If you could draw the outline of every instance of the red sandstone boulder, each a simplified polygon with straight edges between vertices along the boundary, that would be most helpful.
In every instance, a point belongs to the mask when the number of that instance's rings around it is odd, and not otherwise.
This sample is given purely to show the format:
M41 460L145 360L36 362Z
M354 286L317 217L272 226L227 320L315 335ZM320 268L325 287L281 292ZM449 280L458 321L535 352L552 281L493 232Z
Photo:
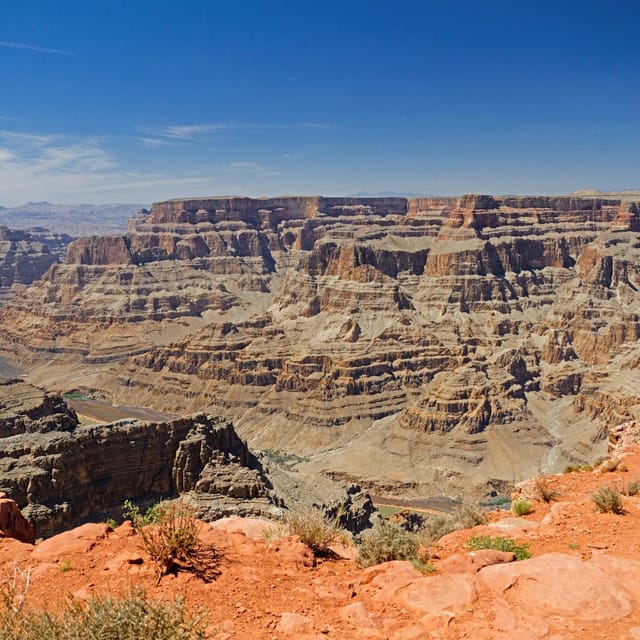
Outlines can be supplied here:
M35 541L35 534L34 529L30 522L23 516L15 501L7 497L5 492L0 492L0 537L7 537L14 538L22 542L33 544Z

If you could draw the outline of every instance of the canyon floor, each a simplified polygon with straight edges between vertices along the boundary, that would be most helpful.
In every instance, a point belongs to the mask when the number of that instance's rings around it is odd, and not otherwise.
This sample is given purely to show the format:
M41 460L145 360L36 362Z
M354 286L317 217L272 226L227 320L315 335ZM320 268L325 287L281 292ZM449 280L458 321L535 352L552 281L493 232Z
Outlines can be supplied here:
M265 520L228 518L202 526L202 541L216 551L208 582L187 571L165 576L157 584L155 568L141 548L139 538L128 521L114 530L103 524L87 524L32 546L10 538L0 540L0 580L11 581L15 567L31 577L25 606L57 608L70 594L82 600L96 594L121 594L136 585L145 589L150 597L164 599L182 595L190 609L207 609L210 636L218 639L411 638L564 639L640 638L640 498L623 496L625 511L622 515L596 512L591 496L599 487L608 486L623 490L640 477L640 448L632 445L620 456L623 465L614 471L582 471L546 478L556 497L550 504L535 500L533 512L521 518L503 510L489 513L488 524L447 535L431 548L432 574L422 575L408 562L389 562L362 570L353 560L355 549L341 545L336 559L318 559L295 537L270 538L263 534L275 525ZM530 546L531 560L498 564L492 552L470 552L466 545L471 535L507 536Z

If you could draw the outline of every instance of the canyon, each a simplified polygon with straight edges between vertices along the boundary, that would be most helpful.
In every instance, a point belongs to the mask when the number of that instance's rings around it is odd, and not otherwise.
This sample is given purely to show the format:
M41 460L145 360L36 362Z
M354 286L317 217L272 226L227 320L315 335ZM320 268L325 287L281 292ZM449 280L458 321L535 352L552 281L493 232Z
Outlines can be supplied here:
M201 413L163 421L125 419L103 424L81 424L77 414L58 393L43 391L20 380L0 378L0 493L16 503L30 525L33 539L48 537L89 520L118 516L126 499L147 507L161 500L184 496L204 520L214 520L228 515L278 518L286 510L312 505L334 518L339 510L345 526L354 532L368 526L374 505L356 484L345 488L327 478L307 482L295 471L276 464L264 457L258 459L238 436L229 420Z
M8 298L0 308L0 355L24 370L27 383L61 392L75 391L121 405L147 407L174 414L202 412L227 418L252 449L281 451L300 457L297 469L346 483L357 482L375 494L408 498L439 495L484 497L506 492L520 479L598 457L606 448L607 427L640 417L639 205L633 199L609 196L503 196L469 195L456 198L217 197L160 202L131 218L126 234L80 238L69 244L64 264L53 264L41 278Z

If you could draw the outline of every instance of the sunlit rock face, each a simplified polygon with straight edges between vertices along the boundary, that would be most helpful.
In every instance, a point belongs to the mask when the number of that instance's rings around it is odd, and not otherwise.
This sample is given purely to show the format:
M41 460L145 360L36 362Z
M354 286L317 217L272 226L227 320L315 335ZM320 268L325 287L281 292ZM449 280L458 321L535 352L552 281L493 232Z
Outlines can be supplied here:
M51 265L64 261L66 248L73 238L65 234L55 233L43 228L36 228L26 231L10 229L5 226L0 226L0 304L11 294L11 290L14 283L18 288L30 284L39 278L48 270Z
M311 458L303 466L363 482L381 492L452 492L497 488L544 470L598 455L604 424L638 417L640 401L639 205L613 198L469 195L456 199L282 197L261 199L226 197L162 202L132 219L125 236L79 239L69 246L66 263L53 266L43 278L0 309L0 346L6 356L32 368L29 379L60 388L78 387L94 389L120 403L176 411L210 409L229 417L254 447L288 450Z

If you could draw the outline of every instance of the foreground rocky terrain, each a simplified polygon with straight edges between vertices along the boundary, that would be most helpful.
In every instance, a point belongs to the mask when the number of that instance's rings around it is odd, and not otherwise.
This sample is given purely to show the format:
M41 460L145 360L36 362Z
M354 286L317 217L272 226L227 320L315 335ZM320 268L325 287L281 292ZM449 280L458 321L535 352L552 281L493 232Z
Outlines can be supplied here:
M161 202L132 218L125 235L78 239L69 246L65 265L54 265L42 278L0 309L0 354L29 371L28 381L62 391L77 389L122 405L144 406L175 413L203 411L226 416L254 448L288 451L304 458L298 468L360 482L378 494L415 495L504 492L518 479L597 457L605 448L605 425L639 417L639 205L626 197L518 197L466 196L456 199L282 197L265 199L235 197Z
M201 540L215 550L215 578L206 581L184 570L160 579L129 522L113 530L107 524L88 524L32 546L11 538L0 539L0 580L12 583L16 566L21 570L16 581L19 594L26 591L25 606L56 608L71 594L82 601L96 594L123 593L133 585L142 586L152 598L184 597L190 609L207 608L210 637L227 640L235 638L343 638L444 639L481 638L489 640L536 639L572 640L633 639L640 637L640 537L640 497L623 496L624 514L597 513L590 496L603 485L623 490L640 478L640 454L637 424L618 433L621 442L614 454L622 465L608 465L597 470L550 476L546 480L555 497L548 503L533 499L533 513L517 518L507 512L489 513L489 523L470 530L459 530L441 539L430 551L434 572L423 576L408 562L390 561L364 570L355 566L349 546L337 545L334 559L317 558L294 536L265 538L264 531L273 529L273 523L255 519L227 518L202 526ZM488 551L469 552L467 542L472 536L508 536L528 546L533 558L514 562L510 554ZM0 517L10 510L10 500L0 500ZM531 489L531 483L523 484L521 493Z

